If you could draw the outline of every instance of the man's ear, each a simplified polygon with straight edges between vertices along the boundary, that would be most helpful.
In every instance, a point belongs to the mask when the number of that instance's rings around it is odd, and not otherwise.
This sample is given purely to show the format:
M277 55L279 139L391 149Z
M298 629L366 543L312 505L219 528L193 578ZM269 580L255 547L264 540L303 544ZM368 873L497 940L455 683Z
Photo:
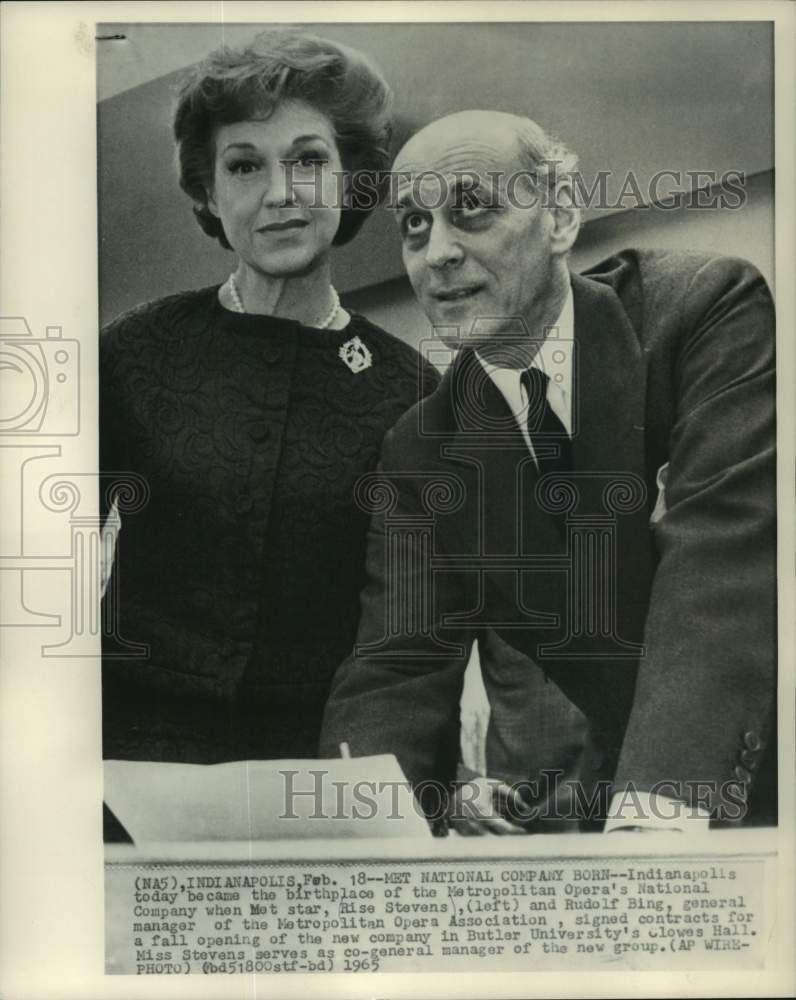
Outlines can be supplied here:
M573 184L570 178L563 178L556 183L552 196L552 202L550 208L553 218L553 226L551 232L551 249L558 254L565 254L570 250L576 241L580 226L580 209L576 201Z

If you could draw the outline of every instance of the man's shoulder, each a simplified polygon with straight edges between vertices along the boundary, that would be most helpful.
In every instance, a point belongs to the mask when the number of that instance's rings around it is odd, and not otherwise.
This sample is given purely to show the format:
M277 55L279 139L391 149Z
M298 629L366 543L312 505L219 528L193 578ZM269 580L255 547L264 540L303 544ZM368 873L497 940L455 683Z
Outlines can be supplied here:
M579 274L582 278L610 286L621 296L636 289L648 294L660 289L686 291L695 282L720 288L738 281L762 280L758 269L749 261L739 257L698 251L685 251L660 248L626 248L597 263L590 266Z
M671 349L672 341L698 332L711 318L743 308L753 323L761 342L767 339L773 323L773 303L770 291L760 271L750 262L742 258L711 253L656 249L627 248L573 276L573 287L586 294L588 289L608 289L615 294L639 341L648 348L657 344L666 350Z
M384 466L398 471L411 469L416 470L424 469L428 465L439 464L440 444L453 435L456 429L451 401L450 384L450 372L435 385L431 393L418 401L399 418L385 439L383 458Z

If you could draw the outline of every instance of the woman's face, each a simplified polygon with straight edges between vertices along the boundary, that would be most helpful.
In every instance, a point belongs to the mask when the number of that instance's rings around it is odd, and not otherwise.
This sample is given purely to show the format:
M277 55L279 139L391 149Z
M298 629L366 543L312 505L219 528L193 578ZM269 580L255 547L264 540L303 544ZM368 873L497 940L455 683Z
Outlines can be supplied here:
M302 101L284 100L265 120L247 120L219 127L215 135L216 152L213 187L208 196L208 208L221 220L228 241L246 265L273 277L305 273L321 262L328 252L340 222L343 184L343 169L330 121L319 111Z

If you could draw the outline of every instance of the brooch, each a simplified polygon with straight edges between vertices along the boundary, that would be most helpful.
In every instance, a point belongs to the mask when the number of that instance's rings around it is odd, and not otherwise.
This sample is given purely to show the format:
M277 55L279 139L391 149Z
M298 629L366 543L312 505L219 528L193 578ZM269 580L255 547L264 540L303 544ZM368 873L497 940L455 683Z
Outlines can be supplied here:
M359 373L371 367L372 365L372 355L370 351L362 341L359 336L355 336L343 344L340 348L338 353L340 358L354 374Z

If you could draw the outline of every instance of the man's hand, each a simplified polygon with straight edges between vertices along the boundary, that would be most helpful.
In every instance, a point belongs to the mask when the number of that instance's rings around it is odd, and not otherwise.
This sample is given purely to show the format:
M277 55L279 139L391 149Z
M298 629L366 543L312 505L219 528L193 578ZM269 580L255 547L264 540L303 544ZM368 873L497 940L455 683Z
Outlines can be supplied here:
M490 833L500 835L512 835L530 833L538 817L538 810L530 807L514 789L500 780L474 775L467 780L456 782L454 795L450 806L449 821L451 827L462 836L482 836Z

